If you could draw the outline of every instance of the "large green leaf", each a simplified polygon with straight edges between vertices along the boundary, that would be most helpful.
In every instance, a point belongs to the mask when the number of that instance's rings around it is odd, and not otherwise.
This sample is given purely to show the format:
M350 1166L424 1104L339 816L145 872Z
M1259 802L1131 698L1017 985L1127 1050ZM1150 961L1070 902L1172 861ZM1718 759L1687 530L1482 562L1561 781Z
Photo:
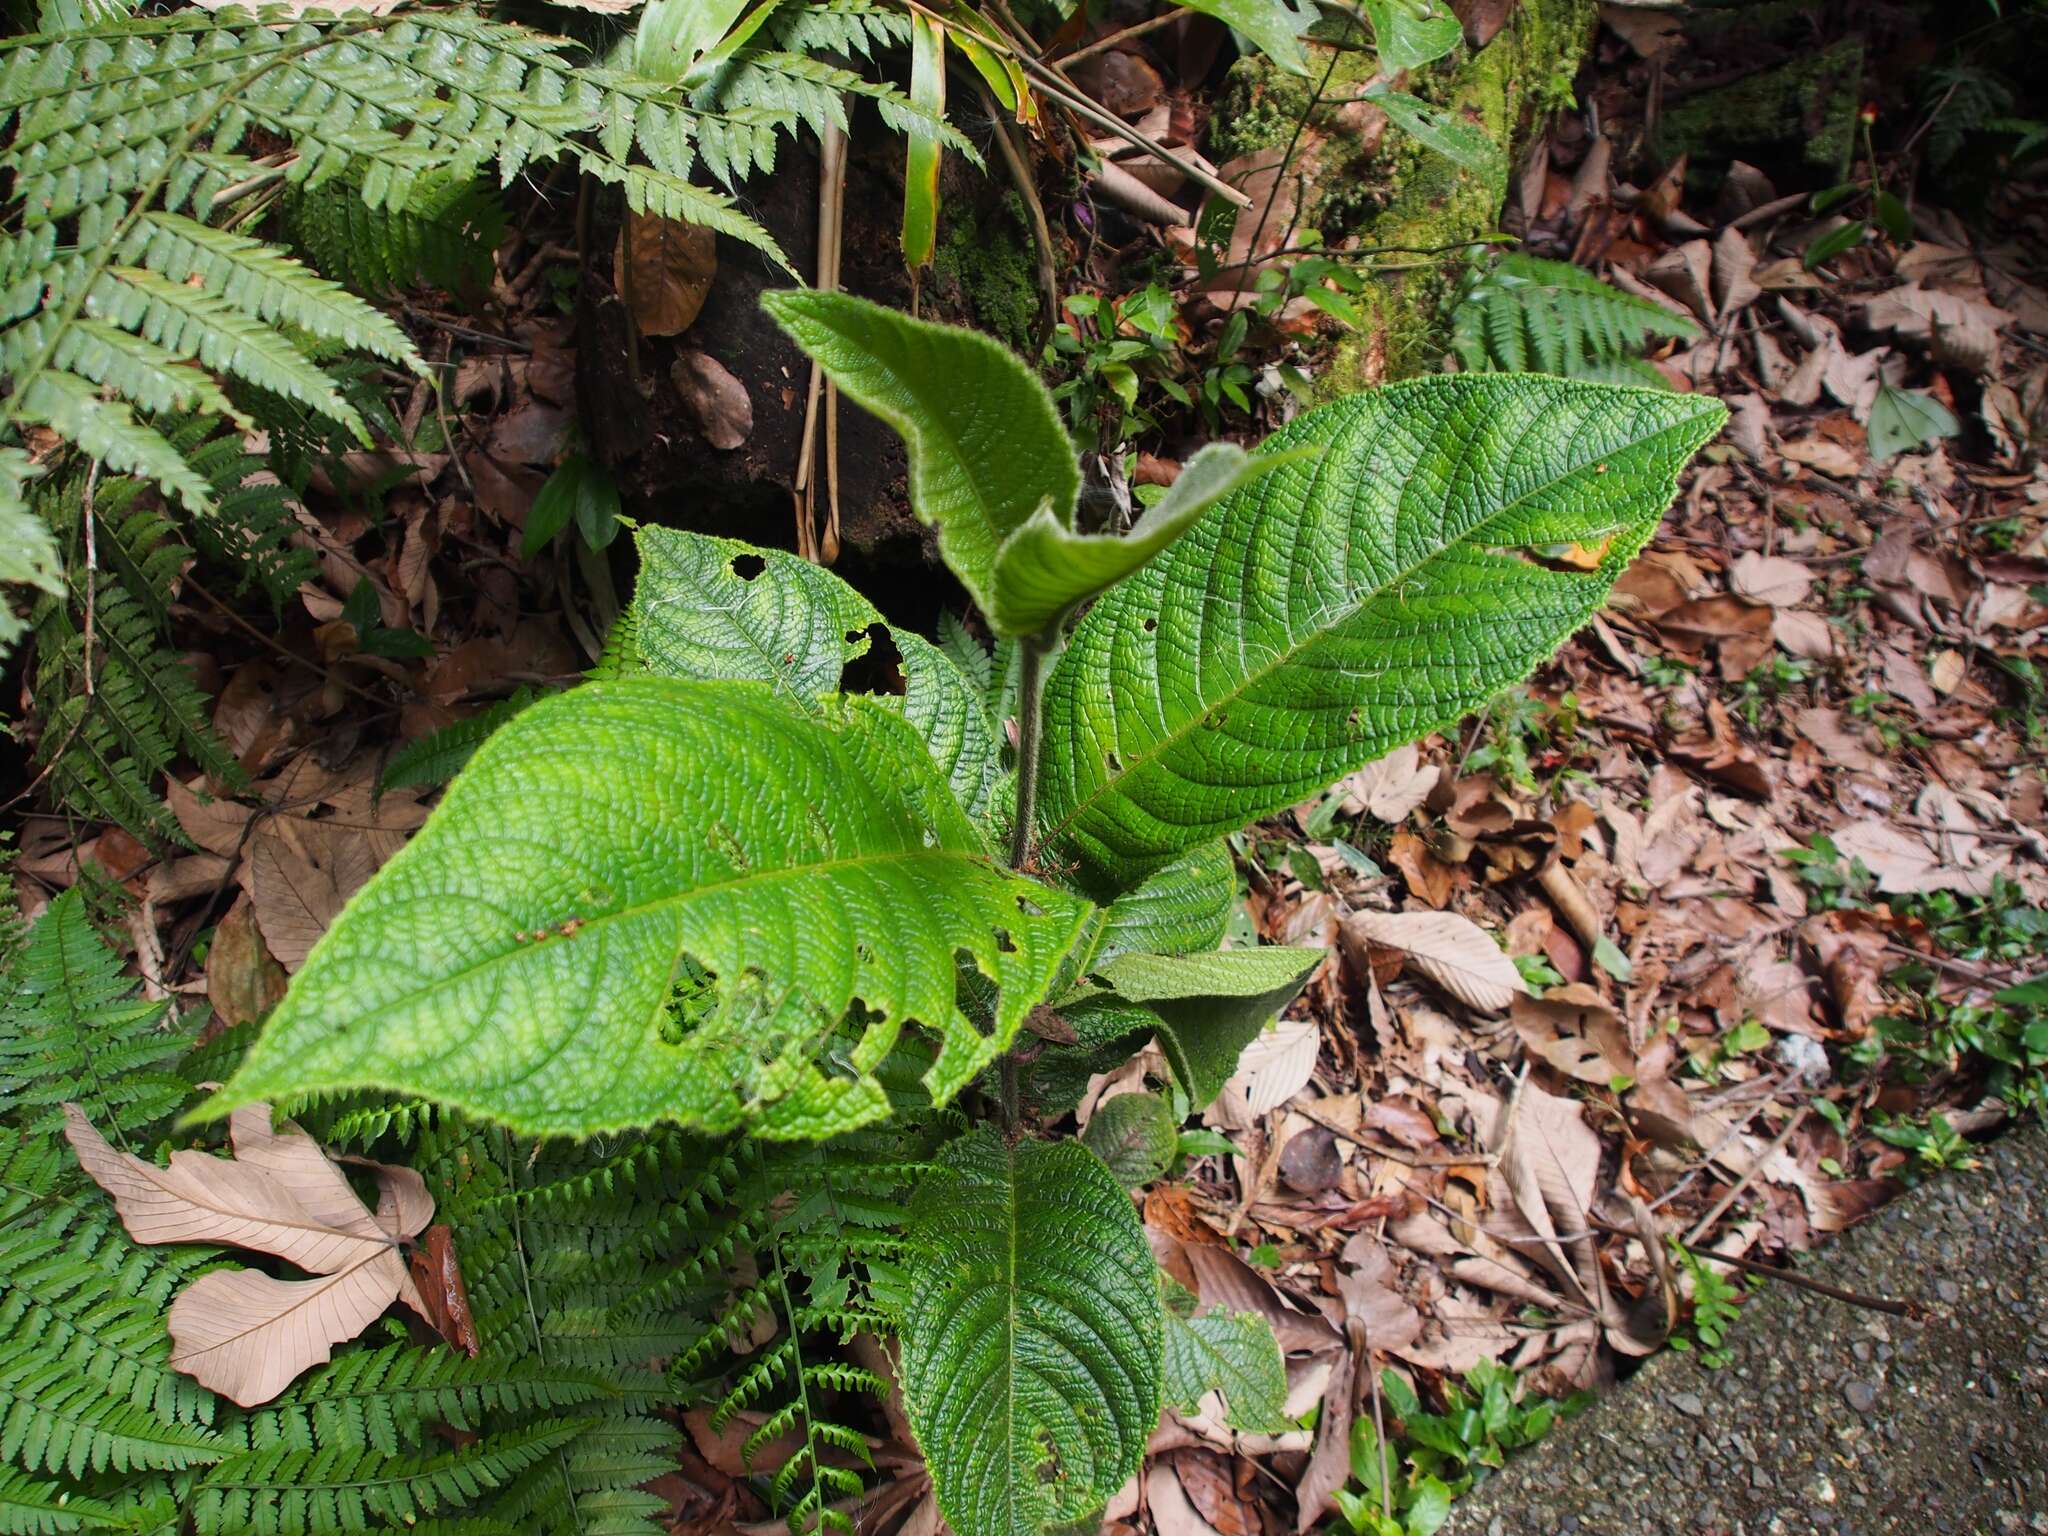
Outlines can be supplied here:
M1097 1105L1082 1135L1083 1144L1095 1154L1124 1186L1135 1189L1150 1183L1166 1172L1178 1150L1179 1124L1165 1100L1149 1092L1119 1093Z
M1003 1050L1052 979L1088 915L1084 903L999 869L942 781L911 724L870 699L829 698L807 719L759 684L635 678L595 683L532 705L486 741L417 837L358 894L316 947L234 1079L204 1112L284 1095L367 1086L432 1098L534 1133L586 1134L665 1120L717 1129L765 1117L778 1134L826 1134L887 1112L872 1073L908 1019L936 1030L944 1046L925 1082L944 1101ZM958 1006L956 967L962 956L1000 989L987 1036ZM859 1024L858 1043L826 1072L817 1058L842 1019Z
M1043 505L1003 543L996 558L990 624L1001 634L1032 634L1055 624L1081 602L1116 584L1170 545L1215 501L1288 462L1288 455L1252 456L1230 444L1211 444L1195 454L1163 498L1142 515L1124 536L1075 532L1066 517Z
M790 289L765 293L762 305L853 401L882 418L904 438L910 457L910 503L918 518L938 529L941 554L986 615L993 613L995 560L1002 543L1046 504L1061 525L1070 525L1079 486L1079 466L1049 394L1027 367L999 343L972 331L923 322L850 295Z
M1227 843L1221 839L1201 845L1121 896L1106 910L1098 951L1104 958L1131 951L1163 955L1189 955L1216 949L1224 934L1238 894L1236 869Z
M870 652L872 627L883 623L881 615L847 583L823 568L792 554L681 530L647 527L637 537L641 566L634 597L610 644L607 670L617 676L643 671L660 676L773 683L782 697L807 714L821 709L823 697L840 689L844 666ZM961 804L978 821L988 816L1001 770L999 745L978 688L947 654L912 632L885 625L900 658L906 692L882 700L901 709L919 730Z
M900 700L890 696L883 701L899 707L919 732L959 803L977 823L986 823L993 810L1002 773L999 740L981 696L946 653L915 633L890 626L889 633L898 650L906 690Z
M1217 18L1244 35L1263 53L1282 68L1296 74L1309 74L1309 66L1301 38L1317 17L1313 6L1297 5L1296 0L1184 0L1189 8Z
M1296 995L1328 953L1320 948L1268 946L1179 956L1123 954L1097 965L1094 972L1126 1003L1142 1004L1156 1019L1157 1037L1179 1084L1197 1109L1211 1102L1234 1073L1243 1050Z
M1106 1167L1076 1142L1009 1142L985 1126L947 1146L914 1197L909 1232L909 1300L902 1319L902 1379L909 1418L925 1454L941 1510L958 1536L1030 1536L1092 1516L1136 1471L1159 1414L1162 1388L1162 1310L1152 1257L1130 1199Z
M1269 439L1265 452L1322 445L1320 460L1286 467L1217 504L1171 548L1095 603L1079 624L1047 684L1044 777L1040 787L1039 842L1096 892L1123 890L1192 847L1291 804L1399 745L1451 724L1530 671L1598 610L1613 582L1654 531L1687 458L1718 430L1726 411L1710 398L1526 376L1434 376L1361 395L1307 413ZM1574 543L1601 551L1591 571L1539 563L1543 552Z

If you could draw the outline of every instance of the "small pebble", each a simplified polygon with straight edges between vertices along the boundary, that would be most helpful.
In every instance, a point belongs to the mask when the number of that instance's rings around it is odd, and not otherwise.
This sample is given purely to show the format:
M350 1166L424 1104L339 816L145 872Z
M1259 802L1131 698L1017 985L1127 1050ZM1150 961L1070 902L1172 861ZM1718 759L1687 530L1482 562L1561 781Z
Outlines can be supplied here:
M1705 1411L1702 1399L1696 1394L1689 1391L1682 1391L1671 1394L1670 1402L1674 1408L1690 1417L1701 1417Z
M1877 1389L1868 1382L1852 1379L1843 1386L1843 1396L1849 1407L1857 1413L1867 1414L1874 1410L1877 1400Z

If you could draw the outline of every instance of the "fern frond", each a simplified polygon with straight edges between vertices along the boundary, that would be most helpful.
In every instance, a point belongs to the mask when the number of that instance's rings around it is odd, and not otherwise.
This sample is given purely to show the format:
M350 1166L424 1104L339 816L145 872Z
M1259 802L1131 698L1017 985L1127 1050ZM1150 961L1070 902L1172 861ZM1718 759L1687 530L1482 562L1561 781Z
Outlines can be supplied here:
M1452 348L1466 371L1534 371L1636 384L1662 384L1662 378L1639 357L1646 336L1687 339L1700 334L1697 325L1659 304L1622 292L1572 264L1510 254L1476 275L1453 312Z
M430 1455L391 1455L344 1446L308 1451L276 1446L229 1458L208 1469L195 1490L192 1515L201 1529L229 1529L255 1536L299 1536L303 1533L365 1529L372 1520L408 1525L417 1519L462 1507L510 1483L521 1473L568 1445L593 1424L589 1419L547 1419L486 1437L460 1450Z
M75 1479L93 1473L157 1469L181 1470L215 1462L223 1455L215 1435L196 1428L162 1422L154 1413L108 1395L100 1384L63 1361L38 1363L31 1357L0 1359L0 1460L12 1461L30 1470L66 1474Z
M723 198L688 183L682 165L639 164L589 138L627 86L602 87L576 76L566 41L454 7L381 16L312 14L282 26L238 11L187 11L85 27L63 36L0 40L0 133L13 132L0 156L15 230L0 243L0 367L14 384L0 417L7 433L40 424L111 469L160 483L193 513L211 513L214 498L151 418L165 410L219 410L229 383L263 389L362 435L366 424L315 349L343 347L425 370L406 334L370 305L273 246L208 224L248 191L282 177L297 198L315 198L331 185L356 185L362 205L420 238L386 254L425 253L422 211L451 226L450 208L431 206L435 188L464 187L492 161L506 183L532 164L573 155L591 175L623 188L632 207L710 226L782 257L762 230ZM688 114L645 81L633 87L636 115ZM261 166L241 150L253 130L291 148Z
M370 1449L392 1457L424 1439L426 1430L438 1421L464 1431L481 1428L486 1415L574 1409L618 1397L617 1388L599 1374L544 1366L534 1361L474 1360L442 1348L426 1349L400 1345L345 1354L295 1384L284 1397L246 1416L247 1443L251 1450L279 1447L308 1452L329 1448Z
M184 1101L190 1090L183 1077L164 1069L190 1042L186 1031L163 1028L168 1005L131 999L132 983L120 974L118 958L91 925L82 890L74 886L51 902L8 972L4 1000L0 1000L0 1110L25 1136L53 1133L63 1118L57 1106L66 1101L79 1102L93 1121L117 1137L165 1120Z
M28 1477L0 1467L0 1536L59 1536L63 1533L114 1526L118 1517L113 1508L103 1502L78 1495L64 1484Z
M32 689L43 724L37 759L51 765L50 782L57 797L83 815L118 823L139 838L158 845L185 841L153 787L159 776L183 757L230 784L240 781L236 765L211 733L207 703L178 659L162 643L168 615L163 595L187 554L164 519L148 508L122 517L143 487L130 479L100 480L75 470L49 485L38 497L39 511L65 533L69 594L40 601L34 615L37 656ZM94 596L92 678L86 678L85 595L89 578ZM88 572L81 527L88 514L98 530L97 570ZM164 440L182 473L196 473L179 448Z
M341 176L315 187L291 189L284 202L285 219L296 241L313 257L318 267L364 295L378 297L418 281L463 294L488 287L493 253L504 235L505 213L495 191L483 182L431 175L420 178L403 208L375 207L364 200L359 179Z

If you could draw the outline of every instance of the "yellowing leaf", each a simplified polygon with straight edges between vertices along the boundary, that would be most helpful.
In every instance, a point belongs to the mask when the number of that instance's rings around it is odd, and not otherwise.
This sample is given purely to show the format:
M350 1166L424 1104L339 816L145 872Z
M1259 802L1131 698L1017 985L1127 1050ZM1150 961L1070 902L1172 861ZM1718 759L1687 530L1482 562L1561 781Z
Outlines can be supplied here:
M332 1345L353 1338L400 1298L425 1318L428 1312L408 1274L400 1243L420 1232L432 1215L433 1201L417 1171L378 1164L380 1210L373 1217L319 1145L289 1121L278 1131L267 1105L250 1105L231 1116L232 1161L190 1150L173 1153L167 1169L112 1148L75 1104L65 1104L66 1135L86 1172L111 1196L131 1238L140 1243L217 1243L249 1248L286 1261L314 1278L285 1281L253 1269L203 1274L177 1297L168 1315L173 1367L245 1407L270 1401L304 1371L329 1359Z

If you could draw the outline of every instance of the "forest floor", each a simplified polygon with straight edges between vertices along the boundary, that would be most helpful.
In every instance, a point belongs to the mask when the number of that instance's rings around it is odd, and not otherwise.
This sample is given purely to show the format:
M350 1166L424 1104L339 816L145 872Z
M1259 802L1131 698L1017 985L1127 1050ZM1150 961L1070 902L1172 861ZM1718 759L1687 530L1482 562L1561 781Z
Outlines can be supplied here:
M1513 224L1533 253L1576 259L1694 322L1702 336L1652 359L1673 386L1718 393L1734 415L1600 620L1487 715L1393 755L1238 842L1247 891L1237 938L1327 946L1330 957L1203 1121L1231 1147L1193 1154L1141 1197L1161 1258L1204 1298L1271 1318L1287 1355L1293 1407L1316 1426L1269 1438L1234 1433L1217 1416L1168 1414L1145 1473L1109 1511L1113 1528L1189 1536L1275 1536L1316 1526L1355 1478L1352 1428L1403 1386L1439 1410L1504 1365L1529 1393L1572 1400L1675 1342L1716 1358L1719 1320L1744 1297L1708 1254L1778 1265L1860 1222L1933 1170L1972 1166L1975 1141L2048 1102L2048 1005L1999 994L2048 970L2048 465L2048 196L2017 182L1973 225L1923 202L1910 241L1867 240L1808 272L1814 191L1741 164L1689 182L1682 163L1647 176L1624 143L1658 44L1606 31L1588 113L1564 119L1516 177ZM576 411L575 331L543 281L548 231L515 232L481 311L406 310L452 368L445 401L420 384L398 423L421 449L354 452L328 465L300 523L322 566L280 622L189 584L177 602L190 654L250 788L211 802L173 782L167 798L194 851L161 858L120 830L26 815L14 868L29 914L91 862L128 890L135 964L150 994L204 999L229 1023L260 1016L351 892L426 819L430 787L376 788L397 746L592 665L616 603L608 566L559 542L528 560L519 538ZM778 1529L752 1491L732 1433L694 1421L674 1529ZM1477 1471L1535 1432L1532 1394L1495 1422L1464 1423L1448 1472ZM937 1519L914 1471L870 1502L872 1536ZM1376 913L1445 913L1434 957L1374 943ZM1077 1118L1164 1071L1151 1053L1092 1085ZM1714 1375L1679 1360L1659 1367L1657 1390L1719 1401ZM1525 989L1472 981L1470 945L1494 954L1499 934ZM1956 429L1938 437L1900 396L1933 398Z

